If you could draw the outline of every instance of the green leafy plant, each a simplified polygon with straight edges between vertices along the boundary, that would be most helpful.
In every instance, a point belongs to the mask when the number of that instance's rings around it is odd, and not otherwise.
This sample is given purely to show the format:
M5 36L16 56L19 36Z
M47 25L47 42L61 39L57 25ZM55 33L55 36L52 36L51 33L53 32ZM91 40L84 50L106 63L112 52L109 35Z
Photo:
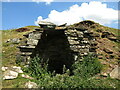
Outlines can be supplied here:
M92 55L88 55L86 58L85 56L82 62L78 61L73 65L73 69L75 70L73 70L74 74L79 76L83 78L90 77L98 73L100 73L100 71L102 68L102 66L100 62L99 62L97 58L96 58Z
M63 74L59 74L55 73L55 71L52 72L54 73L52 73L47 70L48 68L47 62L42 65L43 61L42 58L40 58L37 56L31 60L30 64L28 69L27 69L31 75L32 76L36 79L32 80L33 81L37 83L40 89L50 89L48 88L54 89L59 88L57 89L71 88L75 88L79 89L86 88L109 88L118 87L113 83L117 83L117 81L114 81L108 78L104 79L96 79L95 76L98 72L99 73L102 67L99 61L98 60L98 59L91 55L88 55L86 58L85 56L82 62L77 61L77 63L73 64L73 75L70 75L70 71L68 68L67 70L64 64L63 67Z
M44 77L45 75L49 75L50 73L49 71L48 73L47 67L48 65L46 64L48 63L43 63L43 61L40 57L37 56L35 57L31 60L30 59L29 70L31 75L36 77L38 79ZM42 66L42 62L43 64Z

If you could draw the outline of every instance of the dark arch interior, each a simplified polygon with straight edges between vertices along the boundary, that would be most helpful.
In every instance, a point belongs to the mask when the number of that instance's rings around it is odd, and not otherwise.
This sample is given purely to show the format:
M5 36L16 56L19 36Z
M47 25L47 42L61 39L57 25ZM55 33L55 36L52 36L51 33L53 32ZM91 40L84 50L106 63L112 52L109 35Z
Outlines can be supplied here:
M70 47L66 34L65 36L64 30L45 30L42 34L42 36L38 43L38 44L35 49L33 54L32 57L36 56L37 53L42 59L43 59L44 63L48 60L48 70L52 72L55 70L56 73L62 74L63 70L63 65L65 65L69 70L74 62L74 58L71 49L70 51Z

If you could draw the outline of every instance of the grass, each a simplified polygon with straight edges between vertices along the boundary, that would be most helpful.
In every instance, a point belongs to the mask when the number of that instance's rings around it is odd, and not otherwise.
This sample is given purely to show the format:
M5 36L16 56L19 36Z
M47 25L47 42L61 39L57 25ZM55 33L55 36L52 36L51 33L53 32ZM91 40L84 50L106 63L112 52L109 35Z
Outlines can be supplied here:
M29 79L21 78L23 77L19 76L15 79L11 80L5 80L2 82L3 84L2 88L24 88L25 83L29 81Z
M118 35L119 30L114 28L112 28L98 24L97 25L95 28L92 28L93 31L101 30L102 31L107 31L112 33L116 35L117 37Z
M117 85L118 80L108 78L106 79L100 78L102 79L96 79L96 78L88 80L84 80L84 81L85 82L81 82L79 81L83 81L83 79L82 79L78 76L69 76L69 74L68 74L64 73L66 74L60 75L58 74L53 77L52 77L48 74L43 74L44 78L39 80L42 80L38 83L39 82L35 81L36 82L40 85L44 86L45 88L45 86L50 88L52 87L59 87L57 86L66 88L68 87L72 87L74 88L79 86L84 87L88 87L90 88L94 86L97 87L101 87L105 85L106 85L105 87L111 86L112 84L112 87L119 87ZM19 38L23 38L23 35L34 30L36 28L38 28L38 26L24 26L30 29L30 31L24 32L16 32L15 29L7 30L2 30L2 34L0 30L0 36L2 36L2 53L0 53L0 56L2 56L2 66L11 66L16 65L15 61L16 59L16 55L19 50L15 47L19 45L20 44L6 43L4 42L8 40L8 39ZM3 88L20 88L24 86L25 82L29 81L27 80L29 79L22 78L20 75L18 78L11 80L4 80L3 83ZM111 32L115 34L116 35L118 35L118 30L116 29L111 28L100 25L99 25L96 27L91 29L96 32L96 30L100 29L102 30ZM120 43L115 43L117 42L110 41L110 44L113 44L114 43L116 47L115 49L117 52L118 48L117 48ZM105 70L109 67L108 66L109 65L105 65L107 66L102 69ZM12 45L14 46L11 46ZM74 82L75 81L77 82ZM51 84L51 87L50 86Z
M74 65L73 69L76 69L72 71L76 74L74 75L80 75L78 76L85 78L83 77L87 78L86 77L88 78L98 73L100 73L101 69L102 69L102 65L98 59L91 55L89 55L85 57L84 58L81 63L80 61L79 63L79 61L74 64L73 67Z
M9 66L7 67L15 65L17 66L15 61L16 59L17 52L19 51L18 48L16 48L19 44L10 43L6 43L6 42L8 39L19 38L23 38L23 35L27 33L32 31L32 30L25 32L16 32L15 29L10 29L12 30L2 30L2 36L1 34L2 38L2 53L0 53L0 56L2 56L2 66ZM3 88L22 88L24 86L24 82L25 83L29 80L24 78L23 79L20 75L18 78L11 80L5 80L1 83L3 83Z
M19 38L23 38L23 35L27 33L32 31L32 30L25 32L16 32L15 29L10 29L12 30L3 30L2 33L2 53L3 51L2 56L2 61L3 59L2 63L3 61L3 67L5 65L6 66L15 65L15 61L17 52L19 51L18 48L16 48L19 44L10 43L6 43L6 42L8 39Z
M28 74L32 74L30 75L36 79L33 80L32 81L37 83L39 88L42 89L42 88L46 89L51 88L53 89L54 88L62 89L67 88L80 88L78 89L83 88L118 88L118 82L120 82L119 80L111 79L110 77L106 78L103 78L96 74L99 73L100 73L101 67L101 66L100 62L97 60L98 59L90 56L88 56L84 58L82 63L80 62L75 63L73 66L73 70L74 74L72 75L70 75L70 71L69 73L67 68L66 70L64 66L63 69L63 74L51 73L47 70L47 64L48 63L44 64L43 69L42 66L38 63L42 61L42 59L38 57L33 58L30 63L30 67L29 68L28 67L26 71L30 73Z

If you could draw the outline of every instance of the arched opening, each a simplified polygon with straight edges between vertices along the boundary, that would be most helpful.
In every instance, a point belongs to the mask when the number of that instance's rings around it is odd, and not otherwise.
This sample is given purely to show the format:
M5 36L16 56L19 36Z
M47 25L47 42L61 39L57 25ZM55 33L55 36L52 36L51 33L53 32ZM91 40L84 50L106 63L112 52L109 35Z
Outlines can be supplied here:
M74 62L74 58L72 52L70 48L70 45L68 41L67 37L64 32L64 30L44 30L42 34L42 36L38 43L38 44L35 49L33 54L32 57L36 56L37 53L41 58L42 58L44 63L48 61L48 70L52 72L55 70L56 73L62 74L63 70L63 67L65 64L66 68L70 69L72 65Z

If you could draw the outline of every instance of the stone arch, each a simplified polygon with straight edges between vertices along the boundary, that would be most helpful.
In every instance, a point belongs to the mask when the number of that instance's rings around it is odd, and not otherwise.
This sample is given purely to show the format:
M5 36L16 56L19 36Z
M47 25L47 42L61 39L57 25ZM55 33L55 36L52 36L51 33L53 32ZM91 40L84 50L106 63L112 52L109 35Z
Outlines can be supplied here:
M39 55L43 60L45 63L48 59L48 70L52 72L55 70L57 74L58 73L62 73L63 66L65 65L69 70L74 62L74 57L72 53L72 50L70 49L70 45L66 35L65 34L64 30L47 30L43 31L43 32L41 36L41 39L39 40L37 45L33 52L32 57L36 57L34 56Z
M100 36L96 33L92 32L93 31L85 28L77 27L74 26L74 27L67 26L69 27L52 27L49 29L46 25L46 29L42 28L35 29L35 31L29 33L23 36L25 36L27 40L26 43L26 45L22 46L19 47L20 51L20 55L25 58L25 59L24 63L29 65L29 60L37 55L40 55L38 56L44 60L42 61L46 62L48 59L48 70L52 72L54 69L56 72L57 73L62 73L63 64L64 65L66 65L66 68L70 69L73 63L78 60L82 60L83 57L88 55L90 53L94 54L96 53L97 45L96 41L95 41L97 37L99 37Z

